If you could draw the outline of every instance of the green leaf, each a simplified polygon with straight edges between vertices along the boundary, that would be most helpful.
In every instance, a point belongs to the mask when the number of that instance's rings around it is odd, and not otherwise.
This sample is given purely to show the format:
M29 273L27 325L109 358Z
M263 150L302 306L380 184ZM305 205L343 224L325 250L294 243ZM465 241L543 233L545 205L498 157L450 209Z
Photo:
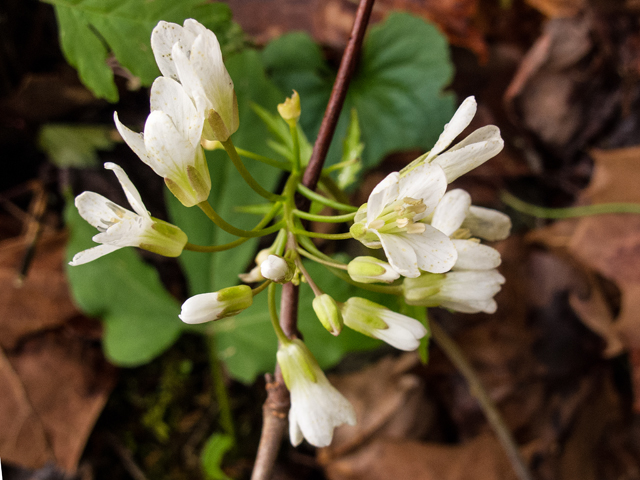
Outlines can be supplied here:
M274 111L276 106L283 98L274 85L266 78L258 53L254 51L246 51L229 58L225 63L234 83L239 105L240 127L231 139L238 146L266 156L270 153L265 141L269 136L267 129L251 107L252 102ZM252 260L257 247L258 239L253 239L231 250L209 254L193 252L185 252L179 257L188 281L191 295L219 290L238 283L238 274L244 272ZM260 221L253 215L238 213L237 208L245 205L253 207L263 201L242 179L224 151L209 151L207 155L212 181L212 192L209 200L220 215L238 228L251 229ZM197 207L186 208L169 193L167 197L169 212L173 222L187 233L190 242L203 245L225 244L238 238L218 229ZM252 175L268 190L274 189L281 174L280 170L253 160L244 160L245 165Z
M102 318L104 325L103 347L107 356L113 363L123 366L135 366L149 362L174 343L183 328L183 324L178 317L180 309L175 299L164 289L154 268L144 263L132 248L123 248L87 264L79 266L67 266L67 273L72 293L78 307L89 316ZM72 202L68 200L65 210L65 218L70 234L67 250L67 260L71 260L75 253L97 245L91 239L97 231L80 216Z
M277 350L277 340L270 322L267 306L267 297L265 292L254 298L253 306L235 317L216 322L213 327L221 357L225 362L229 371L236 379L246 383L252 383L259 374L274 370ZM304 337L305 342L317 359L322 368L329 368L337 364L347 352L377 348L381 342L346 328L336 337L332 336L321 324L312 308L313 292L308 285L302 283L300 290L298 327ZM395 297L362 290L341 281L322 266L311 262L305 262L305 266L316 283L337 301L343 302L353 296L360 296L392 308L398 307Z
M209 480L232 480L226 475L221 468L222 462L225 454L233 448L234 442L233 438L229 435L220 433L213 433L205 444L201 454L201 461L203 469Z
M112 126L95 126L56 124L46 124L40 129L38 140L39 147L48 155L50 160L59 168L71 167L84 168L98 165L98 150L111 150L115 144L111 135L114 130Z
M454 96L441 91L451 80L453 72L446 39L434 26L406 13L396 13L389 16L385 22L371 28L365 40L360 63L352 80L329 154L327 164L336 163L340 159L342 139L346 136L349 112L354 106L358 114L362 131L362 141L366 146L363 156L364 165L371 168L390 152L415 148L428 149L434 144L444 125L453 114ZM301 97L302 110L301 123L309 138L316 137L335 75L323 59L321 50L306 34L294 33L283 36L269 44L263 52L263 59L271 77L284 93L296 89Z
M337 179L338 186L343 190L350 186L355 182L359 172L362 168L361 156L364 149L364 145L361 141L361 132L357 112L354 107L351 111L351 116L349 125L347 129L346 137L343 144L343 150L341 162L352 162L340 169Z
M54 5L59 26L60 44L67 61L78 70L81 81L98 97L114 102L118 101L118 93L113 78L113 73L106 61L111 51L119 63L140 79L142 85L149 86L160 73L155 63L150 44L150 35L159 20L181 23L187 18L197 18L207 27L219 35L222 45L228 40L232 29L230 9L225 4L193 0L44 0Z

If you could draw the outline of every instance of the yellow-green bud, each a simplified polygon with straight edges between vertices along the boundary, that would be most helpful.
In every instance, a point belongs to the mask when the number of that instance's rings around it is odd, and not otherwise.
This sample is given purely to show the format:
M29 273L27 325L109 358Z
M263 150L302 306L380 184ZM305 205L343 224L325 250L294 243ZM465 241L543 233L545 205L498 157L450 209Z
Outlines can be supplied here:
M375 282L391 283L401 276L392 268L390 264L371 256L362 256L354 258L348 265L348 273L353 280L362 283L377 283Z
M323 326L333 335L336 336L341 332L344 324L342 315L335 300L329 294L323 294L314 298L312 305L315 312Z
M440 300L436 296L440 291L446 276L442 274L423 273L420 277L414 278L405 278L402 285L406 304L430 307L440 305Z
M206 293L193 296L183 303L181 313L178 317L184 322L190 324L198 324L236 315L253 304L253 293L250 287L246 285L240 285L223 289L217 292Z
M279 113L284 120L291 126L295 126L301 114L301 110L300 99L299 95L297 91L293 90L292 96L286 99L284 103L278 104L277 108Z

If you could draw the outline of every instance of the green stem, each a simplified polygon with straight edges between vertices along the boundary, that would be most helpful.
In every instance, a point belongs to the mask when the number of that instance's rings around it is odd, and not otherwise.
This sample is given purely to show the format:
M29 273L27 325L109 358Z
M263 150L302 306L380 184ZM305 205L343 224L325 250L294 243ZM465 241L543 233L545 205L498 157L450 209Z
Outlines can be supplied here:
M247 237L251 238L264 236L275 232L284 226L284 222L281 221L270 227L260 230L245 230L237 228L228 223L218 215L210 204L206 201L197 204L201 209L209 218L214 223L223 230L231 234L242 237Z
M233 440L233 444L236 445L236 437L234 424L230 404L229 397L224 377L221 362L218 356L215 338L215 334L212 330L208 332L207 339L210 365L212 378L214 389L218 404L220 417L219 421L221 426L225 433L229 435Z
M290 123L289 125L290 129L290 133L292 138L293 144L293 171L299 172L301 168L300 151L298 135L297 128L297 123Z
M362 289L380 293L391 294L391 295L402 296L403 292L402 286L389 286L370 284L366 284L354 281L349 275L336 268L328 267L329 271L339 278L350 284ZM332 263L332 258L326 255L317 249L311 240L305 237L299 237L298 239L307 251L311 252L315 255Z
M287 344L291 342L285 334L280 325L276 305L276 283L271 283L268 287L268 306L271 322L275 332L278 339L281 344Z
M338 240L349 239L353 238L352 234L349 232L338 234L327 234L314 232L310 232L305 230L295 228L290 231L296 235L299 235L309 237L327 239L334 240Z
M229 250L244 243L252 237L244 237L225 244L210 246L204 246L187 243L184 248L186 250L201 252L213 252ZM255 231L259 231L265 227L274 217L280 208L280 203L275 203L271 209L252 230Z
M538 218L559 219L617 213L623 213L640 214L640 204L634 203L605 203L586 206L562 208L548 208L534 205L519 199L506 191L501 191L500 198L505 204L518 211Z
M260 293L268 287L272 282L271 280L267 280L257 287L251 290L254 297Z
M300 184L297 188L298 192L310 200L315 201L319 203L333 208L337 210L340 210L352 212L356 212L358 208L353 206L338 202L325 197L304 186Z
M315 296L319 296L323 294L322 290L319 288L307 271L299 257L296 260L296 264L298 268L304 276L315 295Z
M292 213L296 216L303 219L312 221L328 223L341 223L345 222L352 221L355 216L356 212L349 213L342 215L331 216L325 215L319 215L313 214L296 209Z
M342 264L328 261L321 258L315 255L314 255L300 247L296 250L299 254L309 259L321 264L329 267L343 270L347 270L349 266Z
M277 168L287 171L291 171L292 167L290 163L276 160L247 150L236 147L236 150L240 156L246 157Z
M221 142L237 170L245 181L255 192L268 200L273 201L283 200L283 197L268 191L261 186L251 175L242 162L236 149L230 137L227 141Z
M328 193L334 197L334 199L344 204L349 204L349 198L347 194L338 186L331 176L327 175L321 175L319 183Z
M338 170L353 164L357 163L357 159L355 159L351 158L351 159L340 162L324 168L322 171L322 175L324 176L336 170Z

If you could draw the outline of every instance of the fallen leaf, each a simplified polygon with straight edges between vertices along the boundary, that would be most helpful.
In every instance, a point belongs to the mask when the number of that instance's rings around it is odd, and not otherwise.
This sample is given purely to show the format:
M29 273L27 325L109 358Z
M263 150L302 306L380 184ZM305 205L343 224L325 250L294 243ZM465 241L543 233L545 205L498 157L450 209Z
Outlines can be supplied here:
M18 277L21 262L24 257L27 247L21 237L0 241L0 347L12 350L23 337L43 330L57 327L79 313L70 298L69 289L63 267L66 238L66 232L52 235L43 235L36 247L35 253L27 275L21 285L16 282Z
M330 480L386 480L391 479L414 480L510 480L516 477L500 445L491 434L484 434L459 446L450 446L406 440L379 439L373 442L369 447L335 461L326 467L326 473Z
M59 331L44 334L29 340L17 351L6 355L0 351L0 389L3 393L0 400L0 457L4 460L30 468L39 468L48 462L54 462L69 473L75 471L86 442L114 384L116 370L104 360L99 346Z
M582 11L586 5L586 0L525 0L528 4L535 8L548 17L553 18L573 17Z

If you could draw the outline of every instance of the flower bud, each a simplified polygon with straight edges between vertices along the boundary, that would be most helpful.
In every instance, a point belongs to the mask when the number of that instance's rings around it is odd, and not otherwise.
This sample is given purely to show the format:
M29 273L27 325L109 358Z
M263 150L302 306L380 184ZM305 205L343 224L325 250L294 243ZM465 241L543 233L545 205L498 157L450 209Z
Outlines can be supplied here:
M295 126L301 114L300 98L297 91L293 90L292 96L286 99L284 103L278 104L277 108L279 113L284 120L291 126Z
M253 304L253 293L250 287L246 285L240 285L223 289L217 292L208 293L196 295L186 300L183 304L179 318L184 322L190 324L198 324L220 319L236 315Z
M271 247L262 250L258 253L255 259L256 266L249 272L240 274L238 276L240 280L246 283L252 283L261 281L265 280L261 272L260 268L262 263L266 260L273 250Z
M390 264L371 256L362 256L354 258L348 265L348 273L353 280L362 283L377 283L375 282L391 283L401 276L392 268Z
M323 326L333 335L336 336L342 331L343 325L343 319L336 302L329 294L323 294L314 298L312 305L315 312Z
M364 298L352 297L342 307L342 313L345 325L365 335L382 340L394 347L402 350L409 351L417 349L421 338L427 334L427 330L419 321L404 315L394 312L387 308Z
M296 269L292 262L276 255L269 255L265 261L261 263L260 268L261 273L264 278L271 280L277 283L288 283L292 278Z

